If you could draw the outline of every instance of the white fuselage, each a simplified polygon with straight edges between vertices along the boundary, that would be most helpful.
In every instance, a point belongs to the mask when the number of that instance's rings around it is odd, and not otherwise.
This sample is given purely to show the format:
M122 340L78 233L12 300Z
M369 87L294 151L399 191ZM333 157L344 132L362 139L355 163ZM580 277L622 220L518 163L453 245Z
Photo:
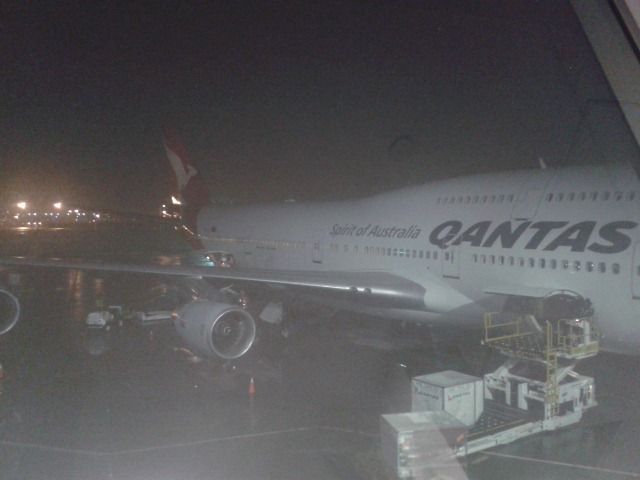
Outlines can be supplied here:
M473 317L480 323L479 313L496 307L499 296L488 292L494 288L515 292L520 288L569 290L590 299L595 307L595 319L604 336L603 346L610 350L633 353L640 351L640 234L638 208L640 200L640 185L633 171L628 167L611 165L507 172L455 178L403 189L359 200L324 203L292 203L226 208L208 207L198 215L198 232L208 251L225 251L233 254L238 266L265 269L312 271L369 271L390 272L426 287L424 309L419 311L388 311L388 316L445 321Z

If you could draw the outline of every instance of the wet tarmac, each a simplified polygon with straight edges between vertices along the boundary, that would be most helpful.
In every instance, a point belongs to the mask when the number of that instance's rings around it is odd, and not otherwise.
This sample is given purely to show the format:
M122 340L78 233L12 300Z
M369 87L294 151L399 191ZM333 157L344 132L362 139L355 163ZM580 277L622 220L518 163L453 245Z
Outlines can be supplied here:
M190 363L168 324L145 329L128 322L105 331L88 329L84 323L87 313L105 305L134 304L160 281L150 277L37 270L2 276L23 301L24 317L14 331L0 339L0 359L5 371L0 400L0 479L384 479L395 478L383 467L379 444L379 415L410 410L410 376L452 368L476 375L498 360L477 346L477 333L441 332L410 328L404 331L384 322L341 314L329 320L311 322L285 340L264 335L252 353L231 368L215 362ZM640 358L602 354L579 365L579 372L595 376L599 406L588 413L581 425L539 435L469 457L465 470L470 479L607 479L640 478ZM249 377L255 379L256 395L249 395ZM452 345L452 335L461 335Z

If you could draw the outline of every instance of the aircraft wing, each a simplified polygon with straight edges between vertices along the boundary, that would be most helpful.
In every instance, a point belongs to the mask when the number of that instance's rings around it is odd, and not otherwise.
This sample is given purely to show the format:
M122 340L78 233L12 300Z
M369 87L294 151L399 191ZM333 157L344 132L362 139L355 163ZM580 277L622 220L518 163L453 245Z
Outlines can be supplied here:
M224 280L235 283L242 283L289 287L332 294L372 306L383 306L387 308L424 308L424 297L426 290L422 285L389 272L366 271L356 272L328 271L298 271L228 268L196 266L169 266L134 264L121 264L45 259L15 258L0 258L0 265L23 267L38 267L130 273L151 274L166 276L197 277Z

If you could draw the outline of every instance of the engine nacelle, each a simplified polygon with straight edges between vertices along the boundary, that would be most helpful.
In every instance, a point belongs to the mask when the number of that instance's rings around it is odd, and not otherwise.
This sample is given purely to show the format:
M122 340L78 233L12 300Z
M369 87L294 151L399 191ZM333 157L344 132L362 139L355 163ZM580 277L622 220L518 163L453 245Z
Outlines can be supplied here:
M252 316L238 305L217 302L202 299L189 302L176 312L174 323L178 333L195 353L208 356L217 356L226 360L236 359L247 353L255 341L256 335L256 325Z
M0 288L0 336L10 331L15 326L19 319L20 315L20 304L17 298L7 290Z

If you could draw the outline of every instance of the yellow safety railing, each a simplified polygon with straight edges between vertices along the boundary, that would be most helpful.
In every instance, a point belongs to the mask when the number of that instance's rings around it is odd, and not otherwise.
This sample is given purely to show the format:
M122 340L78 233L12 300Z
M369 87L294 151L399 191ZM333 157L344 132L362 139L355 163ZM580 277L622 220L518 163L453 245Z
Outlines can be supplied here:
M521 316L514 316L512 321L504 321L496 324L494 319L504 316L505 314L497 312L492 312L484 314L484 339L485 343L497 342L519 337L521 337L530 333L525 331L523 327L524 323ZM494 333L499 331L499 334Z

